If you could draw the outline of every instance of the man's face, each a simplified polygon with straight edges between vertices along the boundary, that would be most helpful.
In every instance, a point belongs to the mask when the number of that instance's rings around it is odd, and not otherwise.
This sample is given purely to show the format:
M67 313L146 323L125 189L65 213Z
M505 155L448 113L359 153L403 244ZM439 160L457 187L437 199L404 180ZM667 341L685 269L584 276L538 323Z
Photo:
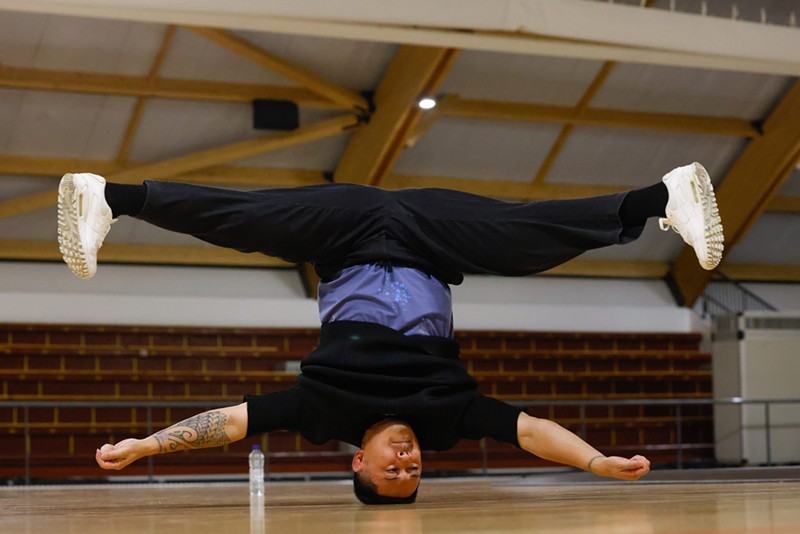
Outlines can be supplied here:
M383 496L400 497L410 496L417 488L422 470L421 454L415 434L409 425L401 421L388 419L371 426L365 434L361 449L353 457L353 470L357 473L364 475L374 484L378 493Z

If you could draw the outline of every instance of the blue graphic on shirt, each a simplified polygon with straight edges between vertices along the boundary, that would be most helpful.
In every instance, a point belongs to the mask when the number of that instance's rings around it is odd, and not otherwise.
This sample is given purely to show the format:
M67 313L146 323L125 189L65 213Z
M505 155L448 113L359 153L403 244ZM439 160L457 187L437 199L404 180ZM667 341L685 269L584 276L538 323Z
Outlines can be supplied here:
M333 281L320 283L318 294L320 318L323 323L341 320L370 322L387 326L407 335L429 335L452 338L452 301L449 287L433 277L417 269L406 267L390 267L374 264L351 266L346 269Z
M385 295L387 299L401 307L401 308L407 306L411 300L411 295L408 288L404 282L389 282L385 288L381 288L378 292L378 295Z

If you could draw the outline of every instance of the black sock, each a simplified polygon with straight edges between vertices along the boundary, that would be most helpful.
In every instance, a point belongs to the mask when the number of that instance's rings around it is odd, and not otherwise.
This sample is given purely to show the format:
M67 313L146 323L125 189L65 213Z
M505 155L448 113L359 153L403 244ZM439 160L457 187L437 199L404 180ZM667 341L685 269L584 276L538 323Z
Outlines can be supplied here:
M631 191L626 196L619 210L619 215L624 227L634 227L643 226L648 218L653 217L666 217L665 210L668 199L668 191L666 186L662 181L648 187Z
M121 215L136 216L144 206L147 194L147 186L143 184L137 185L119 184L108 182L105 188L105 197L108 204L112 211L112 215L115 219Z

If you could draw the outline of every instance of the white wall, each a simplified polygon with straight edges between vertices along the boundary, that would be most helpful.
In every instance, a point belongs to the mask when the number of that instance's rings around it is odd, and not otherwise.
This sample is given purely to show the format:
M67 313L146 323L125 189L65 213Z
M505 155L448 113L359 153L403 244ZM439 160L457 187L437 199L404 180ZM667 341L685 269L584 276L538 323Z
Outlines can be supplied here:
M464 284L453 288L455 322L456 328L506 330L639 331L663 331L676 332L705 331L705 325L694 312L676 306L665 284L661 281L643 280L616 280L544 277L508 278L468 276Z
M293 271L271 270L101 265L96 276L88 281L75 277L61 264L21 263L0 263L0 321L101 324L139 324L195 326L228 326L315 327L319 325L315 303L305 298L299 278Z
M64 265L54 263L0 262L0 322L27 322L102 324L134 324L202 326L279 327L318 327L316 303L305 297L299 277L295 271L288 270L125 266L121 265L101 265L97 275L89 282L73 276ZM504 278L475 276L467 278L464 284L453 288L456 329L499 330L529 330L707 332L706 324L692 311L676 307L665 285L659 281L628 281L540 277Z

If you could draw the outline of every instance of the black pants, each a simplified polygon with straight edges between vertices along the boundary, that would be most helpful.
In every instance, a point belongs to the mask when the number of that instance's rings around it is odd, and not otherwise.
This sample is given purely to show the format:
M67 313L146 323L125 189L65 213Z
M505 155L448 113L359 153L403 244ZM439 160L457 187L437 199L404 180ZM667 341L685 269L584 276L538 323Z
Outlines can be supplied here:
M387 191L372 187L347 184L329 184L288 189L272 189L247 192L148 180L146 202L138 218L165 229L191 235L213 244L246 252L258 252L293 262L311 262L323 280L333 279L342 268L357 264L382 262L416 267L450 284L460 284L464 274L528 275L547 270L592 249L631 241L640 235L643 227L625 228L620 221L619 209L626 193L582 199L510 203L456 191L440 189L414 189Z

